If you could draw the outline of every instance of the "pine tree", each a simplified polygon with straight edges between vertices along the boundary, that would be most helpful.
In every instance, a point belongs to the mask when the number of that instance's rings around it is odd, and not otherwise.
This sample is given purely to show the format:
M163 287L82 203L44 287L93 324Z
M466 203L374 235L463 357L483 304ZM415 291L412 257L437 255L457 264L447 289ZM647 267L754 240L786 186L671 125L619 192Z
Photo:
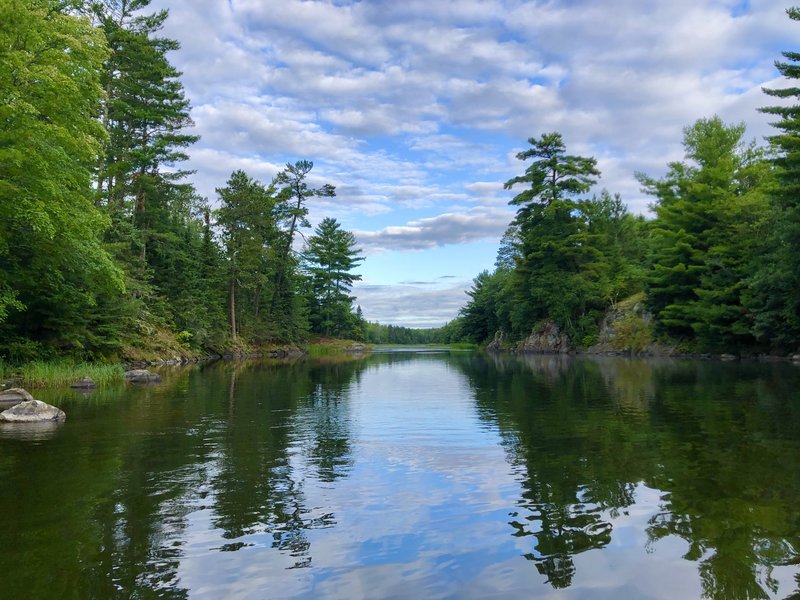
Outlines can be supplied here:
M221 207L215 212L227 261L228 310L231 336L235 341L242 328L251 335L267 335L259 326L259 317L265 296L265 290L272 282L274 276L276 248L282 240L277 228L277 221L275 187L267 187L247 175L243 170L233 171L224 188L217 189Z
M658 198L653 208L657 216L651 227L651 268L647 277L648 300L662 332L690 342L696 339L702 348L713 349L752 344L750 318L744 305L747 247L753 240L758 222L757 214L764 197L758 192L765 174L759 170L760 155L756 148L743 146L744 124L726 125L717 117L699 120L683 131L687 161L671 163L667 176L660 180L638 175L646 190Z
M354 336L359 332L355 331L356 321L355 316L352 312L352 303L354 299L350 294L353 283L362 278L352 271L363 261L363 257L356 247L356 240L352 233L341 229L339 224L334 218L325 218L316 228L313 235L308 240L303 252L304 266L309 278L311 318L312 328L315 332L330 335Z
M595 282L586 275L588 266L596 259L596 250L582 241L587 225L580 215L580 206L574 197L589 190L599 173L595 158L567 155L560 133L544 134L541 139L529 138L532 149L516 154L519 160L535 159L522 176L515 177L505 183L504 188L509 189L520 183L529 185L509 202L519 207L514 223L519 229L520 246L512 281L513 297L511 302L510 319L514 335L518 337L526 335L539 320L551 319L574 335L581 329L577 321L588 311L591 298L596 297Z
M784 100L794 100L795 104L785 104L761 108L761 112L779 117L773 124L780 132L768 138L776 156L773 161L777 183L772 192L770 234L761 250L761 257L754 260L752 277L750 281L750 306L755 316L754 331L759 338L770 345L795 349L800 343L800 263L800 154L800 105L796 104L800 96L800 86L796 83L800 76L800 52L786 51L782 53L785 60L775 62L778 71L794 84L785 88L763 90L769 96ZM800 22L800 7L786 9L790 19Z

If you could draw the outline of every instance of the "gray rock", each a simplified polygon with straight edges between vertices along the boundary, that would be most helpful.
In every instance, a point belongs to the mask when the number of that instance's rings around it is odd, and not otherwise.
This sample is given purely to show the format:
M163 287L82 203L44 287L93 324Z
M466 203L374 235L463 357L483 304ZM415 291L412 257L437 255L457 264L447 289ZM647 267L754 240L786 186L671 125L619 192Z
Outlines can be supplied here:
M795 354L791 356L791 360L794 362L800 362L800 354Z
M32 399L18 404L0 413L0 421L9 422L26 423L48 421L58 421L63 420L67 417L64 412L58 408L38 400Z
M75 382L70 385L71 388L82 389L93 389L97 387L95 382L89 377L85 377L80 380Z
M519 344L518 351L524 353L534 353L555 354L568 353L570 350L570 344L567 335L561 332L558 326L553 321L545 321L540 324L532 333Z
M489 352L501 352L505 350L506 342L506 335L501 329L495 332L493 340L487 345L486 350Z
M21 388L11 388L6 390L0 391L0 409L3 409L11 407L22 402L33 400L33 397L25 390Z
M138 369L125 372L124 377L125 380L133 383L156 383L162 381L161 376L144 369Z
M734 361L738 359L738 357L732 354L725 353L727 354L724 354L720 355L720 359L723 361Z

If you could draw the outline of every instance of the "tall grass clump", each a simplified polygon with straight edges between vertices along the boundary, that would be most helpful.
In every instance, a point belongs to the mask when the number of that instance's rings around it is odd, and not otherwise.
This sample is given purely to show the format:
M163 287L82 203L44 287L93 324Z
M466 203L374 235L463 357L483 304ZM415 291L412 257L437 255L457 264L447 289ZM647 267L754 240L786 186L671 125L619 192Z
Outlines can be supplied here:
M343 354L344 353L344 349L338 346L331 344L321 344L313 343L308 345L307 352L307 357L314 358L325 357Z
M75 363L66 361L58 362L32 361L12 370L5 366L5 376L9 376L23 386L33 388L66 386L85 377L91 378L99 386L122 381L124 376L124 368L120 365L113 365L93 363Z

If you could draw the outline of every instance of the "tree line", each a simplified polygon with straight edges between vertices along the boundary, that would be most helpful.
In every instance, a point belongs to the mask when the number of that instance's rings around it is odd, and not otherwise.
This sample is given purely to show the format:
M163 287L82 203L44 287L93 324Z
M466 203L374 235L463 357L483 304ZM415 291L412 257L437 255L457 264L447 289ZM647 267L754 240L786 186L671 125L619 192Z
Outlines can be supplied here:
M246 348L250 345L304 340L309 333L361 338L364 334L364 318L352 308L353 270L363 259L352 235L331 217L323 220L298 253L298 234L308 226L308 202L335 195L334 186L311 187L307 179L314 163L303 160L290 164L267 185L237 169L217 191L217 209L197 192L182 164L197 136L190 134L190 106L177 71L166 57L179 43L160 35L168 11L145 12L151 0L7 0L0 5L0 358L13 362L67 355L94 360L134 355L139 348L155 353Z
M666 175L660 178L636 173L643 190L653 198L651 220L629 213L619 195L603 192L590 198L584 197L600 176L595 158L569 155L559 132L528 139L530 147L516 156L523 161L531 161L523 174L504 183L506 189L520 190L511 202L518 210L500 244L494 271L480 272L468 293L469 299L454 324L464 339L478 343L493 339L499 331L512 342L524 338L543 322L552 321L577 345L590 346L597 342L601 323L608 310L635 299L643 303L652 319L642 318L637 322L642 346L653 340L671 343L686 351L791 352L800 348L800 106L786 104L759 109L775 118L776 132L764 147L746 140L744 123L725 123L717 116L701 119L683 130L684 160L669 163ZM789 81L800 79L800 52L785 52L776 67ZM785 99L800 98L799 86L764 90L769 96ZM786 10L791 19L800 21L800 7Z

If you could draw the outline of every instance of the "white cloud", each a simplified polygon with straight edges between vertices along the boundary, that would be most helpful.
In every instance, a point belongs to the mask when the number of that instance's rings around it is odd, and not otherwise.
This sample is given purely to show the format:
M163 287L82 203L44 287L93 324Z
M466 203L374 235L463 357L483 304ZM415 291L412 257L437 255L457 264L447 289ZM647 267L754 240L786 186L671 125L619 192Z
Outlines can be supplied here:
M390 226L377 231L354 231L359 244L367 253L388 250L421 250L439 247L444 245L467 243L483 239L499 239L514 216L514 212L507 209L480 207L475 207L459 212L447 213L436 216L411 221L404 225Z
M361 306L366 320L415 328L439 327L454 319L467 299L466 290L470 288L471 281L443 279L438 281L426 282L408 282L396 285L371 285L362 283L356 284L352 292L357 298L356 303Z
M633 172L662 175L668 161L681 158L682 127L717 113L726 121L747 121L751 137L769 135L768 117L755 111L771 101L760 88L779 84L773 64L782 50L796 47L797 25L786 18L784 0L763 0L752 4L731 0L626 0L557 2L550 0L409 0L389 3L307 0L197 0L189 4L154 0L152 8L167 7L172 11L163 33L183 43L172 59L181 70L201 140L190 152L199 190L210 197L234 168L245 168L250 174L268 180L284 163L306 158L315 161L314 180L336 184L340 195L313 207L314 216L328 210L349 229L357 229L369 249L423 249L501 234L508 219L501 208L510 197L500 184L525 169L514 157L530 137L560 130L571 153L595 156L604 175L597 187L620 193L634 212L645 212L650 199L642 194Z

